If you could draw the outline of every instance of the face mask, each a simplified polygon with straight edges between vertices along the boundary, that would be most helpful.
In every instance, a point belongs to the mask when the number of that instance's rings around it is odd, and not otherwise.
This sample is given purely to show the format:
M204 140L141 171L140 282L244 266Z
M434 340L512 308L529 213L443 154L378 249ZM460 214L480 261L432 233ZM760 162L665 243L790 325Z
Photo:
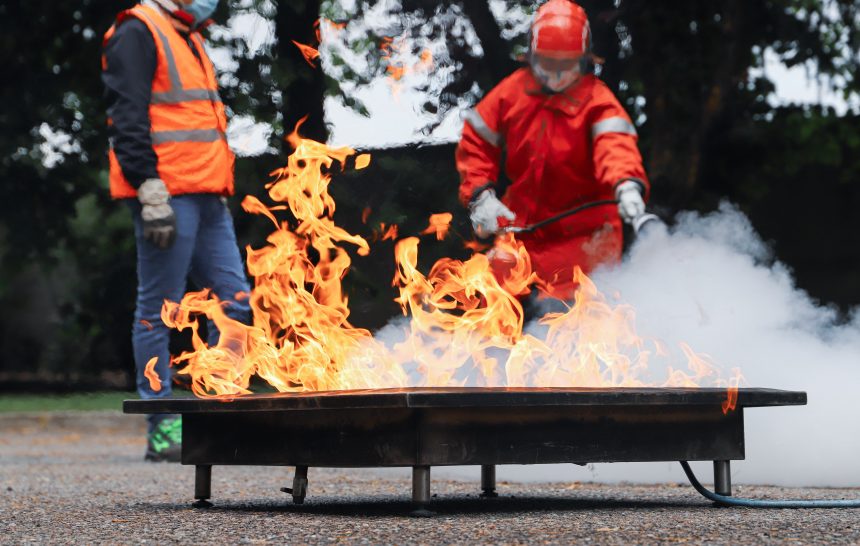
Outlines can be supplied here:
M214 12L218 4L218 0L195 0L190 4L182 6L182 10L193 16L195 26L200 24L209 18Z
M532 71L536 79L546 88L553 92L561 92L577 82L580 78L581 73L578 65L571 69L564 70L550 71L545 69L538 62L532 62L531 67Z

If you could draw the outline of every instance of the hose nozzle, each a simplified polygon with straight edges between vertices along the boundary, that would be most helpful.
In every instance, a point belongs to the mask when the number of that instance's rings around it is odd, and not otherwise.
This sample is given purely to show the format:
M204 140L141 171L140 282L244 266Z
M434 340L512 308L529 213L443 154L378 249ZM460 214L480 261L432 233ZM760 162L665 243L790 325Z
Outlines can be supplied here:
M665 228L665 224L657 215L646 212L632 220L631 224L636 235L639 236L659 226Z

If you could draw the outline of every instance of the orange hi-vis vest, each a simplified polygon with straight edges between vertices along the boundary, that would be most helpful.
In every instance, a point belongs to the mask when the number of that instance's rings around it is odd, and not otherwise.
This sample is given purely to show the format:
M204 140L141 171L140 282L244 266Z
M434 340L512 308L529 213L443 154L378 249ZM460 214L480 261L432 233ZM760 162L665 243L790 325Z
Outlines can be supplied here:
M198 32L192 32L188 41L177 31L167 17L152 7L140 5L121 13L103 38L106 45L119 25L130 17L138 18L147 26L153 36L157 51L157 65L153 80L149 112L153 148L158 160L157 171L172 195L195 193L234 194L234 156L226 141L226 113L217 89L217 80L214 67L205 50L202 37ZM117 199L136 197L137 193L125 178L112 147L110 153L110 187L112 197ZM189 40L196 50L197 56L193 53ZM108 62L103 56L103 67Z

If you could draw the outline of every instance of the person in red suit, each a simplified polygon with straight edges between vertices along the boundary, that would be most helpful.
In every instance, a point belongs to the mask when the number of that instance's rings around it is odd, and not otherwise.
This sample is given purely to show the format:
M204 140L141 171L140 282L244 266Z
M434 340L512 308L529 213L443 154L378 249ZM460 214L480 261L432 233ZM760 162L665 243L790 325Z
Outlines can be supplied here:
M591 34L585 9L570 0L550 0L538 9L531 27L528 66L514 72L491 91L464 117L466 121L455 158L461 178L459 198L470 210L472 223L478 237L496 235L504 225L530 225L583 204L600 200L614 200L618 203L592 208L519 237L529 253L534 268L554 297L571 298L574 290L573 271L575 265L587 273L599 265L620 262L622 250L622 221L630 223L645 212L645 202L650 188L637 144L637 134L631 119L610 89L592 71L595 59L591 51ZM512 183L500 199L495 189L502 167Z

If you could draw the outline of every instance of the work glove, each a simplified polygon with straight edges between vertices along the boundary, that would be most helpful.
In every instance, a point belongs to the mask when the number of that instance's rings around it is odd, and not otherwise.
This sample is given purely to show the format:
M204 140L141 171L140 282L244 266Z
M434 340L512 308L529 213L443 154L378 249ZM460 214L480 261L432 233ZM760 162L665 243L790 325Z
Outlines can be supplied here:
M474 230L478 237L485 238L496 234L499 230L498 218L502 217L512 222L517 218L514 213L501 202L496 196L495 191L491 189L487 189L480 193L472 202L470 206L470 218Z
M616 199L618 203L618 209L621 219L628 224L632 224L634 220L645 213L645 204L641 192L641 185L635 181L629 180L618 185L616 189Z
M164 250L172 246L176 237L176 218L173 210L169 203L170 195L163 181L159 179L148 179L142 183L138 190L138 199L142 206L141 215L143 222L143 238L158 248Z

